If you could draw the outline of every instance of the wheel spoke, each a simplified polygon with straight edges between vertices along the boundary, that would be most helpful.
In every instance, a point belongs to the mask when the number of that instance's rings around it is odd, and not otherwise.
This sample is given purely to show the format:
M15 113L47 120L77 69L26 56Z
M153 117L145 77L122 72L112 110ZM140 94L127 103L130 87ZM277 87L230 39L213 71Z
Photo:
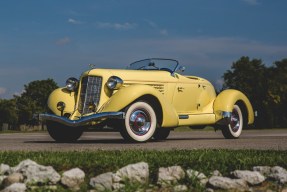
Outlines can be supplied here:
M235 110L233 110L231 118L231 122L230 125L233 132L237 132L239 130L240 124L240 118L238 112Z

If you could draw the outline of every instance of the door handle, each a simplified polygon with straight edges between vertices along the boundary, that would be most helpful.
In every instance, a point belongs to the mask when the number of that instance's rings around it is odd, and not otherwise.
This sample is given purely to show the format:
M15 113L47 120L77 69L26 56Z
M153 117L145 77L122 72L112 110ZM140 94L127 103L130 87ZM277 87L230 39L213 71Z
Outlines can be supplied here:
M178 88L178 92L183 92L184 88L182 87L178 87L177 90Z

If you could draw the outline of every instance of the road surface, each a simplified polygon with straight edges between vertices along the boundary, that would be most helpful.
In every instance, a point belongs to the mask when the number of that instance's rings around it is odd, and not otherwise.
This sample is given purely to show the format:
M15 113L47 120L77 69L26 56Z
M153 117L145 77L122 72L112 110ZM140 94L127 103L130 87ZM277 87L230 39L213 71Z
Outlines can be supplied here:
M178 132L172 132L167 140L158 142L152 141L145 143L125 143L118 132L87 132L83 134L79 141L75 143L55 143L46 132L36 133L12 133L0 134L0 151L67 151L98 150L114 150L137 149L157 150L202 149L256 149L265 150L269 149L278 150L287 150L287 129L283 129L279 130L254 130L244 131L240 139L232 140L228 140L224 139L220 131L215 132L211 131L200 131Z

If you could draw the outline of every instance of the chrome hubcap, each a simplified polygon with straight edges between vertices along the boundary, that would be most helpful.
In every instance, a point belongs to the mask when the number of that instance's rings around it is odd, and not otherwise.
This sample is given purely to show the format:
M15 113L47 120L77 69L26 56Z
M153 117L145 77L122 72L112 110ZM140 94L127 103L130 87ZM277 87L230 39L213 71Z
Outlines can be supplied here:
M130 117L129 120L129 124L133 132L137 135L144 135L150 130L151 120L151 119L149 115L146 111L142 110L136 110L132 112Z
M240 118L238 113L237 110L233 110L231 117L231 120L230 125L233 132L237 132L239 130L240 126Z

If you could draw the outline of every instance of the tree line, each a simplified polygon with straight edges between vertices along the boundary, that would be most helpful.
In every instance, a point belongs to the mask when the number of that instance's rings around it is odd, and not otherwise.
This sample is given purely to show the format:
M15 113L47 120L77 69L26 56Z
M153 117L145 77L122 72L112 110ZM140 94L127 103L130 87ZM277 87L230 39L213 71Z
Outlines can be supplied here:
M0 99L0 125L2 128L2 124L5 123L9 124L10 129L16 129L22 124L30 125L34 125L38 123L34 118L33 120L33 114L46 112L48 110L47 105L47 101L48 97L52 91L58 87L57 83L52 79L45 80L38 80L30 82L28 85L24 85L24 89L23 93L19 96L15 95L12 99Z
M222 77L224 81L222 90L227 89L237 89L244 93L250 100L253 107L256 112L257 116L255 119L255 127L260 128L267 128L282 127L287 128L287 58L280 61L275 61L272 66L266 66L261 59L251 59L245 56L232 63L231 68L224 73ZM32 125L36 123L32 118L34 113L42 113L48 111L47 104L46 105L49 94L55 89L59 87L52 78L46 80L39 80L30 82L28 85L24 85L24 92L19 96L15 96L11 99L0 99L0 127L4 123L8 123L11 129L15 129L22 124Z

